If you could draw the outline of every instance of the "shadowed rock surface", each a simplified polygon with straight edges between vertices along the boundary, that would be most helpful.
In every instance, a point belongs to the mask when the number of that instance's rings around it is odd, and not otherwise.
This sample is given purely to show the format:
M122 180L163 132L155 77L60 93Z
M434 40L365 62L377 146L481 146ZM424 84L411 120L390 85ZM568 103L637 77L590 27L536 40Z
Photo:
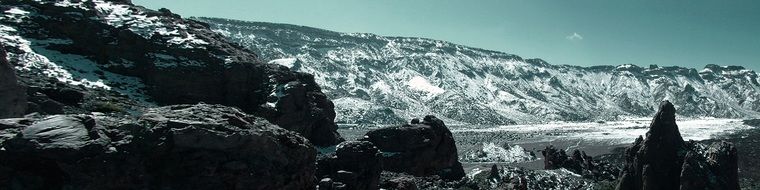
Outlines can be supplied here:
M26 92L25 87L18 84L14 70L7 60L5 48L4 49L0 43L0 118L18 117L23 115L26 110Z
M196 105L178 105L150 109L139 118L108 116L74 115L56 115L43 118L0 119L1 134L14 137L0 142L3 148L0 152L0 188L6 189L308 189L314 187L315 159L316 151L308 141L295 133L276 127L265 120L244 113L235 108L213 105L200 104Z
M687 143L683 141L677 126L675 116L676 109L670 102L665 101L660 104L660 109L653 119L645 138L639 137L631 147L627 149L625 155L626 159L624 168L620 175L621 180L616 189L621 190L658 189L726 189L735 190L739 189L737 174L737 154L736 149L732 144L725 142L715 143L706 150L701 144L694 142Z
M318 159L317 166L317 178L322 179L319 184L319 190L344 189L367 190L378 189L380 177L382 170L381 160L381 155L379 151L371 142L363 141L346 141L337 145L335 153L323 155Z
M589 179L600 181L601 180L615 180L619 174L620 169L602 160L594 160L592 156L587 156L585 152L575 149L570 157L567 155L564 149L558 149L551 145L545 148L542 152L544 159L544 169L553 170L563 168Z
M376 145L383 154L382 159L383 169L388 171L408 173L416 176L421 176L438 175L445 179L459 180L465 175L461 164L458 160L458 154L454 139L449 129L445 126L444 122L434 116L426 116L423 121L417 124L407 124L400 126L383 128L370 131L365 135L364 141L369 141Z

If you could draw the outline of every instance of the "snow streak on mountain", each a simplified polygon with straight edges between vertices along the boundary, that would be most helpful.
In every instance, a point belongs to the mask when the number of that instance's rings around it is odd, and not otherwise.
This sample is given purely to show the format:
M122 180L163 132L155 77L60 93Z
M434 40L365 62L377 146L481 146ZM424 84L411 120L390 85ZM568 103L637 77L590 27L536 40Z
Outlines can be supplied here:
M239 21L213 18L195 18L211 25L214 30L262 55L263 59L289 67L293 70L313 74L325 92L336 104L337 122L349 124L365 123L388 124L404 122L406 118L427 114L437 115L454 124L496 124L527 123L551 121L604 120L652 115L661 100L669 100L675 104L683 117L714 117L737 118L760 115L760 80L755 72L742 67L709 65L700 70L690 68L651 66L647 68L631 65L585 67L549 64L539 59L524 59L516 55L474 48L431 39L381 36L370 34L342 33L294 25Z

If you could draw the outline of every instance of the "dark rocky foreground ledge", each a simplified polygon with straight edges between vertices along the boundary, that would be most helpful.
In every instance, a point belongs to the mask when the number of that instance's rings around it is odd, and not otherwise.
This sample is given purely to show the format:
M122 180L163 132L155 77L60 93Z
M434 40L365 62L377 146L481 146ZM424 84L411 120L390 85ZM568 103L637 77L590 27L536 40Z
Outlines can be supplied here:
M56 115L44 117L38 116L0 120L0 189L308 189L315 186L314 181L316 150L307 140L296 133L272 125L264 119L246 114L235 108L214 105L200 104L196 105L178 105L150 109L139 118L99 115Z

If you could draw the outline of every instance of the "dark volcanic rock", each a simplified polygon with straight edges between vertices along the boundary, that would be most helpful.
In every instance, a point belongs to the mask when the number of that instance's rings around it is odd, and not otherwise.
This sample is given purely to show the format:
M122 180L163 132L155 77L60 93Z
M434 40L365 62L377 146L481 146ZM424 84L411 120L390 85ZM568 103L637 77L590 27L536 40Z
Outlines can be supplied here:
M3 148L0 154L0 188L19 189L310 189L314 187L315 157L316 151L307 140L294 133L275 126L262 119L248 115L236 109L222 106L200 104L196 105L179 105L151 109L139 118L107 116L65 115L52 116L42 119L12 119L0 120L0 126L4 126L3 134L18 132L15 136L1 143Z
M658 189L739 189L737 175L737 155L735 147L729 143L723 142L712 145L707 151L702 150L701 145L697 143L684 143L676 124L674 107L669 101L665 101L660 105L660 109L654 118L647 133L645 138L640 137L634 142L633 146L627 149L625 155L626 159L624 168L620 175L620 182L617 189L622 190Z
M612 166L611 164L601 160L595 160L584 152L579 150L574 150L571 156L568 156L563 149L558 149L551 145L545 148L542 152L544 156L544 168L550 170L564 168L569 170L586 178L597 180L615 180L620 171L619 168Z
M26 101L26 91L24 86L18 84L12 64L11 66L6 58L6 52L1 43L0 45L0 118L18 117L23 115L25 113L27 104Z
M227 41L224 37L209 29L207 25L196 21L186 20L168 10L156 11L133 5L127 0L117 0L102 2L89 1L84 3L57 4L53 1L27 1L5 0L0 10L16 8L29 12L28 16L19 16L19 21L1 21L6 25L15 29L18 36L33 42L33 46L44 49L49 52L60 52L84 57L93 63L102 78L104 72L137 78L144 86L145 94L160 105L189 104L203 102L237 107L244 111L264 118L280 127L298 132L315 144L321 146L334 145L342 141L334 122L335 114L333 103L323 94L311 75L294 72L283 66L265 63L254 53L236 44ZM42 92L56 102L67 105L78 105L83 97L75 91ZM80 65L61 62L62 68L76 74ZM46 40L65 41L53 45L36 42ZM112 86L121 85L114 81L106 81ZM39 71L30 71L31 78L41 76L32 74ZM24 49L15 49L11 51L24 53Z
M728 142L723 141L721 142L714 143L707 149L707 162L712 172L717 176L720 176L716 180L720 180L718 184L724 185L724 189L739 189L738 174L738 157L737 148L733 144Z
M379 181L382 170L381 160L381 155L379 151L371 142L363 141L346 141L338 145L334 154L325 155L318 160L317 165L317 177L322 179L319 184L319 189L345 189L368 190L378 189ZM345 185L342 188L338 183Z
M384 170L395 172L403 172L418 176L438 175L446 179L460 179L465 175L461 164L458 160L458 155L456 146L452 134L442 121L433 116L426 116L420 124L410 124L394 127L390 127L369 131L365 136L364 140L369 141L376 145L383 154L382 162Z
M755 127L760 127L760 119L748 119L750 120L745 120L742 122L746 125L752 126Z

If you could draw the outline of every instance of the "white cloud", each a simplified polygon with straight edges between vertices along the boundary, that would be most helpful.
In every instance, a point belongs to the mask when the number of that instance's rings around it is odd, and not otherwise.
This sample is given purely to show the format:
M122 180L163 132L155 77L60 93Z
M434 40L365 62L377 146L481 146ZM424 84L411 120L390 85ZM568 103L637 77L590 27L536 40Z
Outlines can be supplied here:
M566 39L573 41L579 41L585 39L581 35L575 32L573 34L566 36Z

